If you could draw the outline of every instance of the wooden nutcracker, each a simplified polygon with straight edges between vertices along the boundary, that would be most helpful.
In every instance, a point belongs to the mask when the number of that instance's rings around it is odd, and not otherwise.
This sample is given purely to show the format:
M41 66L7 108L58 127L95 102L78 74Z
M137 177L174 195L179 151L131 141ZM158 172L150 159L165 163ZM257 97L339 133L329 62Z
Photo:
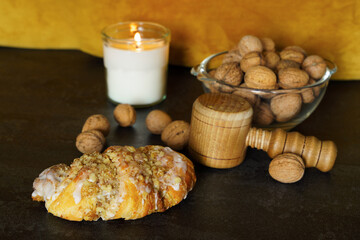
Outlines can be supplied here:
M194 102L192 112L190 137L189 142L189 151L193 158L204 165L215 168L229 168L237 166L244 160L247 146L263 150L272 158L279 154L287 152L299 154L304 160L306 167L315 167L321 171L326 172L331 170L334 164L337 153L336 145L331 141L321 141L315 137L311 136L304 136L297 132L287 132L281 129L277 129L270 131L255 128L251 128L251 123L253 112L251 105L245 100L239 96L231 94L215 93L207 93L202 95Z

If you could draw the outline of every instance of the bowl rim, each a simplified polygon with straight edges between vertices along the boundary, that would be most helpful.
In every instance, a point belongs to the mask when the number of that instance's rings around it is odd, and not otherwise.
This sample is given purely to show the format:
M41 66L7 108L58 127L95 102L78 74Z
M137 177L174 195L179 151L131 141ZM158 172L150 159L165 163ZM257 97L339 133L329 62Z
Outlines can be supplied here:
M333 74L337 72L337 67L335 63L327 59L325 59L327 66L325 73L321 79L317 80L312 84L297 88L283 89L257 89L246 87L233 86L216 79L210 75L207 71L207 66L210 61L214 58L221 55L228 53L228 51L222 51L224 52L219 52L211 55L207 57L199 64L195 66L191 69L191 74L197 77L198 80L204 83L216 82L223 85L226 85L235 89L247 89L253 92L266 93L283 93L292 92L295 90L301 90L316 87L328 82Z

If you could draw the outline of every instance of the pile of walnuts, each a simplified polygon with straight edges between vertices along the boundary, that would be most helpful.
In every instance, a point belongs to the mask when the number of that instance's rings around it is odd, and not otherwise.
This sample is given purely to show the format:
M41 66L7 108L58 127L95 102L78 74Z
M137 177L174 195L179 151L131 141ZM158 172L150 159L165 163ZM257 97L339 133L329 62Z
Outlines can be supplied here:
M243 37L235 48L231 50L224 56L222 64L215 70L210 71L211 75L218 80L218 82L206 83L211 92L223 92L235 94L244 98L253 106L254 112L254 123L261 125L269 125L275 121L280 122L286 122L292 119L301 111L302 105L312 103L320 93L320 87L297 89L314 83L318 80L325 74L327 65L322 57L315 55L308 56L304 49L298 46L289 46L277 53L274 41L269 38L258 38L252 35L248 35ZM246 88L271 90L282 89L295 89L282 94L276 94L261 92L254 92L241 88Z
M190 131L190 124L185 121L179 120L173 121L171 117L166 112L159 110L153 110L146 116L146 127L152 134L161 135L161 140L168 146L175 150L182 150L188 143ZM87 154L95 152L101 152L104 148L106 142L106 138L110 131L110 122L103 114L95 114L88 117L83 125L82 132L76 137L76 146L79 151ZM130 104L118 104L113 112L114 118L120 127L129 127L135 124L136 120L136 110Z

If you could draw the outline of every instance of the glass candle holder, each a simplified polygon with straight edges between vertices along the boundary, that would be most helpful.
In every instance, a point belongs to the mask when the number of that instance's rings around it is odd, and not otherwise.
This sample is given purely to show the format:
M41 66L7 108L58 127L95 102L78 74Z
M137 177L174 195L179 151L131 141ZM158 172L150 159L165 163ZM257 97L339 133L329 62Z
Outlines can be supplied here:
M155 23L145 22L121 22L107 27L102 31L104 58L104 65L106 69L107 91L108 97L110 101L116 104L121 103L131 104L135 107L145 107L154 105L162 101L166 98L166 83L168 62L170 35L170 30L165 27Z

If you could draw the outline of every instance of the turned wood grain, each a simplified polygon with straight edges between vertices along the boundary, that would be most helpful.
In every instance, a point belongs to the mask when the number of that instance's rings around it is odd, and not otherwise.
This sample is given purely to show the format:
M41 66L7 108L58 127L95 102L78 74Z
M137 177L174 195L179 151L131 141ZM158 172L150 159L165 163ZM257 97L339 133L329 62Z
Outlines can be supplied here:
M304 159L306 167L315 167L324 172L330 171L334 165L337 154L337 149L335 144L331 141L321 141L313 136L304 136L297 132L287 132L281 129L277 129L270 131L254 128L250 128L253 112L249 103L241 97L232 94L214 93L208 93L202 95L194 102L192 111L191 126L189 145L189 151L195 160L207 166L215 168L230 168L239 165L243 160L245 156L246 148L248 146L266 151L271 158L283 153L295 153L299 155Z
M194 102L192 112L190 137L189 142L189 150L192 156L199 162L207 166L215 168L230 168L238 165L243 161L245 154L245 141L247 133L250 127L252 115L252 109L248 102L239 96L226 94L217 93L215 94L206 94L202 95Z
M313 136L304 136L297 132L287 132L281 129L277 129L273 131L269 131L255 128L251 128L248 133L246 139L246 145L248 146L266 151L271 158L273 158L280 154L287 152L288 153L295 153L301 156L305 162L306 167L314 167L324 172L328 172L332 169L336 159L337 153L337 148L334 142L330 141L321 141Z

